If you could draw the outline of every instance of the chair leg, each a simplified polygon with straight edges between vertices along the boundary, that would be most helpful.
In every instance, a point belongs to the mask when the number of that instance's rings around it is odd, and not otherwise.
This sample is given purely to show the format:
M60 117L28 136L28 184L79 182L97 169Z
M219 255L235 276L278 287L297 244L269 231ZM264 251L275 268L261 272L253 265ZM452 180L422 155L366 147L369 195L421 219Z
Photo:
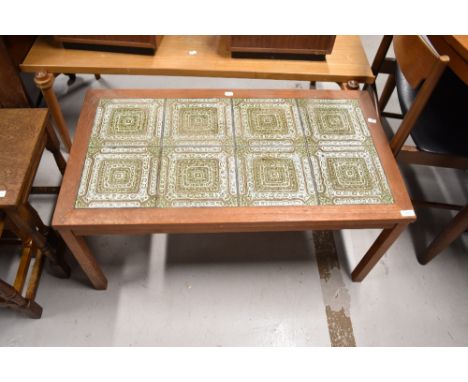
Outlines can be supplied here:
M386 82L380 98L378 106L379 106L379 111L382 112L385 108L396 85L396 82L394 74L390 74Z
M425 265L435 257L447 247L463 233L468 227L468 204L460 211L445 229L441 232L437 236L428 247L424 253L418 256L418 260L421 264Z

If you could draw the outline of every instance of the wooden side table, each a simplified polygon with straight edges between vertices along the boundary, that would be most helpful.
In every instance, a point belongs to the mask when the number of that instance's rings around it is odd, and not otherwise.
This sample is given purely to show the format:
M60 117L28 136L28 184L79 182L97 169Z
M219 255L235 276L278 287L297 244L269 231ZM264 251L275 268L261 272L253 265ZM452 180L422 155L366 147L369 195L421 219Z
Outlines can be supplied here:
M64 173L66 163L59 149L59 141L49 122L48 109L0 109L0 209L11 226L14 233L19 236L25 247L29 247L33 252L38 251L48 259L53 273L59 277L68 277L71 271L63 258L62 253L58 249L64 245L54 230L44 224L37 212L28 201L29 196L33 188L32 184L43 152L45 148L52 152L60 172ZM24 281L18 284L21 288L10 288L8 293L0 293L0 297L6 305L20 309L27 305L24 299L21 295L21 291ZM42 193L48 193L57 189L45 187L40 187L33 190ZM22 261L20 267L26 268L21 271L26 277L29 261ZM39 311L36 306L30 313L34 316L40 315ZM30 296L35 294L36 285L33 292ZM38 281L38 271L35 277ZM0 290L6 292L5 287Z

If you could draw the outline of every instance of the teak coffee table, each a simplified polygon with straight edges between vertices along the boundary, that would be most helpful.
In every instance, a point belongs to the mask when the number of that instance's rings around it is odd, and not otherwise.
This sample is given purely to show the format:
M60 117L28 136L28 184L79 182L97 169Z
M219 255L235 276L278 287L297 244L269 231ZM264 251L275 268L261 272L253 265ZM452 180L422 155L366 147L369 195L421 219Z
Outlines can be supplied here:
M60 233L95 288L106 289L107 281L96 260L86 244L84 236L102 234L199 233L263 231L330 230L350 228L383 228L382 232L352 273L353 281L361 281L409 223L415 221L415 214L397 165L389 147L371 97L367 92L300 90L90 90L86 96L53 219L53 225Z

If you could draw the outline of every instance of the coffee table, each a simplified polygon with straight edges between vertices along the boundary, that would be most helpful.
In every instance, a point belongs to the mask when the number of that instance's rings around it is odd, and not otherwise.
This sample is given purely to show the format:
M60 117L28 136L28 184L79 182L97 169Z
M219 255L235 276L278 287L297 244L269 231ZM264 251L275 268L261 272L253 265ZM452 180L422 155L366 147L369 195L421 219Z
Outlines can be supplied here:
M331 230L351 228L383 228L382 232L351 274L355 282L363 279L409 223L415 221L415 214L397 165L389 147L370 93L354 91L301 90L90 90L86 96L53 219L53 225L60 233L95 288L106 289L107 281L83 236L106 234L199 233L264 231Z

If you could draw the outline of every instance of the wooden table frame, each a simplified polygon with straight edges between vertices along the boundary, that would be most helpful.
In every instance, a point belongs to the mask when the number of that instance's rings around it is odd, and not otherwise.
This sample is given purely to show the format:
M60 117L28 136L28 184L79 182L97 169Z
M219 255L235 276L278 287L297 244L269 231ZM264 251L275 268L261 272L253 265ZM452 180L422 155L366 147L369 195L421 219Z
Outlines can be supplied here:
M403 180L379 121L378 113L369 92L317 90L231 90L234 97L243 98L348 98L359 99L366 121L369 117L377 122L368 125L394 199L394 204L330 206L241 207L159 208L129 208L75 209L74 206L97 105L101 97L110 98L226 98L225 90L89 90L86 96L83 109L79 119L75 137L53 219L53 225L60 233L95 288L106 289L107 280L87 245L83 236L105 234L197 233L273 231L328 230L352 228L383 228L382 232L352 273L352 281L361 281L368 273L409 223L415 220L414 211Z
M41 90L56 124L60 136L68 153L71 147L71 138L55 94L53 90L54 74L63 73L72 73L150 75L195 76L210 77L267 79L290 80L338 82L342 88L356 89L359 82L371 84L375 81L359 37L355 36L337 36L332 53L323 61L299 60L231 59L227 44L227 36L164 36L154 56L66 49L49 37L44 36L38 38L20 67L23 72L36 72L36 84Z

